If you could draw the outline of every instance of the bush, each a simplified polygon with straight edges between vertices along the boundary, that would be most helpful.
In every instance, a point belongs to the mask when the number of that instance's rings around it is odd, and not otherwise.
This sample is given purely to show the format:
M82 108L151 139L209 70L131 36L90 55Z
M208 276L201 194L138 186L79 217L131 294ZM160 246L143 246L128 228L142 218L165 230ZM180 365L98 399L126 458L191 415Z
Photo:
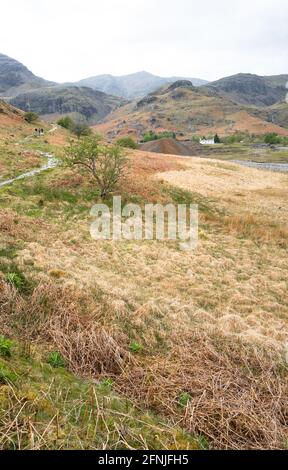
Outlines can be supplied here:
M88 125L84 123L74 122L72 118L69 116L64 116L64 117L58 120L57 124L62 127L74 133L78 138L79 139L82 137L88 136L92 134L92 130L91 129Z
M26 112L24 116L25 121L31 124L32 123L36 122L39 118L38 114L34 112Z
M156 134L151 131L149 132L145 134L144 134L143 138L143 142L148 142L153 141L158 139L157 134Z
M0 356L5 357L11 357L12 353L11 354L11 350L14 344L13 341L10 340L5 337L6 336L1 335L0 338Z
M64 160L64 164L71 168L79 166L82 171L93 177L100 193L100 198L106 198L115 188L122 176L127 165L127 159L124 150L117 145L111 145L103 144L100 137L96 135L91 135L93 136L83 138L82 140L75 144L71 144L69 148L66 149Z
M171 138L175 139L176 137L176 136L175 132L165 131L161 133L158 134L151 131L150 131L144 135L143 138L143 142L148 142L164 138Z
M56 123L60 126L66 129L71 130L74 128L75 124L73 120L68 116L66 116L62 118Z
M78 138L79 139L82 137L87 137L91 135L92 135L92 131L90 127L86 124L77 123L72 126L71 130Z
M128 137L123 137L118 139L116 143L120 146L125 148L136 149L138 148L138 146L134 139L131 139L133 138L126 136Z
M276 133L267 133L264 138L264 142L267 144L280 144L281 142L281 137Z
M228 144L232 144L239 143L243 141L245 141L246 142L251 140L251 138L249 134L237 133L233 134L233 135L225 137L224 142L224 143Z

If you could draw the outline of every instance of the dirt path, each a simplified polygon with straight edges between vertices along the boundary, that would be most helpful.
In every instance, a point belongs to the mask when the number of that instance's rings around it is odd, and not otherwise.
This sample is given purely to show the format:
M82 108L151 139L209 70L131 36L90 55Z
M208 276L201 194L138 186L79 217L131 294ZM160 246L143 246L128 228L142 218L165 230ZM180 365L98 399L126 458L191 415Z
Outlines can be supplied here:
M39 168L33 169L18 176L14 178L13 178L0 182L0 188L11 184L15 181L31 177L48 170L54 168L58 165L58 161L53 154L42 152L38 152L38 154L44 158L47 158L47 162ZM52 128L46 133L49 134L53 133L58 129L58 125L52 125ZM34 135L35 134L33 134L26 137L21 141L18 143L26 142L30 140Z
M58 164L58 160L51 154L42 152L38 152L42 157L47 158L47 162L39 168L33 169L18 176L14 178L6 180L0 183L0 188L11 184L15 181L23 179L34 176L45 171L49 169L55 168Z

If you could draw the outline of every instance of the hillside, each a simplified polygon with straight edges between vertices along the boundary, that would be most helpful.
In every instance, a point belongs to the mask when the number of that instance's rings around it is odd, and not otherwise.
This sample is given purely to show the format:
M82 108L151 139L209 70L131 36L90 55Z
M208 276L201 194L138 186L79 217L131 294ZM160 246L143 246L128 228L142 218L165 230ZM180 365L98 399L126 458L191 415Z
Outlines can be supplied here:
M276 104L266 109L268 119L272 122L277 124L283 127L288 128L288 103L285 101L277 103Z
M123 76L101 75L84 79L75 84L79 86L87 86L100 91L113 95L130 99L143 97L149 93L154 91L166 84L174 82L180 78L174 77L165 78L157 76L144 71L133 74ZM208 83L207 81L195 78L190 79L196 87Z
M53 87L44 88L27 93L21 94L12 99L11 103L15 106L25 111L33 111L49 120L56 120L62 115L71 115L79 120L85 120L92 124L96 123L122 104L123 100L86 87L71 87L57 86Z
M100 124L96 127L97 131L104 134L110 139L126 134L134 136L138 139L142 137L144 133L150 130L157 132L165 130L176 132L178 137L189 138L194 134L206 136L212 134L229 135L238 131L259 134L264 134L268 132L276 132L282 135L287 135L287 130L277 125L265 120L267 116L262 110L243 105L239 105L227 97L222 96L216 90L205 87L194 87L191 82L182 80L163 87L155 92L148 95L143 99L127 104L114 112Z
M207 87L212 90L219 92L225 96L230 98L236 102L241 104L252 105L262 107L274 105L276 103L284 100L287 92L286 85L288 81L288 75L269 76L265 77L249 74L245 74L241 73L230 77L223 78L217 81L207 84Z
M97 199L95 183L81 172L62 166L1 188L0 209L0 293L1 346L0 351L0 449L168 449L285 449L287 441L287 363L284 359L287 347L287 254L288 238L287 215L287 177L282 174L241 167L235 163L195 158L182 158L135 151L128 154L130 170L117 189L123 200L136 202L144 209L146 203L199 204L199 242L196 250L183 252L176 240L94 241L89 234L90 211ZM63 146L47 143L48 136L27 139L19 146L23 134L11 128L3 150L3 169L8 173L11 160L19 166L19 152L51 151L60 159Z
M3 54L0 54L0 96L11 97L18 95L16 94L27 92L31 90L52 85L53 83L45 80L36 76L25 66L16 60L9 57Z
M39 119L32 123L28 123L25 119L24 112L14 107L0 99L0 186L6 180L17 177L22 174L41 167L47 162L43 158L41 151L46 149L41 147L45 138L47 152L51 151L54 145L64 145L67 139L67 134L65 130L54 125L51 125ZM35 127L44 129L44 135L38 138L35 134ZM4 233L0 231L0 244ZM1 263L1 249L0 251L0 265Z
M0 125L7 126L12 122L15 123L24 122L23 112L22 112L18 109L12 106L3 100L0 99Z

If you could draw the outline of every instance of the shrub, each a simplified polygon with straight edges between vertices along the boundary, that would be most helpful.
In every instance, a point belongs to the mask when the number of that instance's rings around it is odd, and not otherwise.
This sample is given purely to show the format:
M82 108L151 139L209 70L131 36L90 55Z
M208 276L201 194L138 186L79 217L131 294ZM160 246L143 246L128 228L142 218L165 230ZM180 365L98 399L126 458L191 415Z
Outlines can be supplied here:
M230 136L225 137L224 141L226 144L230 144L239 143L243 141L246 141L250 139L250 137L251 136L240 133L236 133Z
M88 136L92 135L92 131L90 127L86 124L76 123L75 122L71 128L71 130L77 137L79 139L82 137L88 137Z
M280 144L281 142L281 137L276 133L267 133L264 138L264 142L267 144Z
M171 138L175 139L176 137L176 136L175 132L165 131L161 133L158 134L151 131L150 131L144 135L143 138L143 142L148 142L164 138Z
M75 126L75 124L73 120L68 116L66 116L62 118L56 123L60 126L68 130L72 130Z
M91 175L96 182L97 187L100 193L101 198L106 198L115 188L122 176L127 165L127 159L123 150L117 145L110 146L102 143L99 136L94 135L94 136L84 138L79 142L75 144L71 144L66 150L64 162L69 167L79 167L85 172Z
M151 131L149 132L145 134L144 134L143 138L143 142L148 142L153 141L158 139L157 134L156 134Z
M158 139L165 138L169 138L176 139L176 133L174 132L167 131L163 132L159 134L158 135Z
M11 357L12 353L11 354L11 350L14 344L13 341L10 340L5 337L6 336L0 335L0 355L3 357Z
M24 116L24 118L28 123L32 123L36 122L39 118L38 114L34 112L26 112Z
M120 146L125 148L136 149L137 149L138 146L134 139L131 139L133 138L126 136L128 137L123 137L118 139L116 143Z
M58 352L51 352L48 357L47 361L52 367L57 368L65 367L66 364L65 363L64 359L60 353Z

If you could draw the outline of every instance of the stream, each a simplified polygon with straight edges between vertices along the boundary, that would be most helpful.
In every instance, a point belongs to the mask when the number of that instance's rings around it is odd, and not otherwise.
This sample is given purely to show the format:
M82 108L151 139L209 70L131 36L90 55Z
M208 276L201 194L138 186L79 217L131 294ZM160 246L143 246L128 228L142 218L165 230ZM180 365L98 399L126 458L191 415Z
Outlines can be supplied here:
M279 172L288 172L288 163L263 163L250 161L232 160L230 160L234 163L235 163L239 164L243 166L261 169Z

